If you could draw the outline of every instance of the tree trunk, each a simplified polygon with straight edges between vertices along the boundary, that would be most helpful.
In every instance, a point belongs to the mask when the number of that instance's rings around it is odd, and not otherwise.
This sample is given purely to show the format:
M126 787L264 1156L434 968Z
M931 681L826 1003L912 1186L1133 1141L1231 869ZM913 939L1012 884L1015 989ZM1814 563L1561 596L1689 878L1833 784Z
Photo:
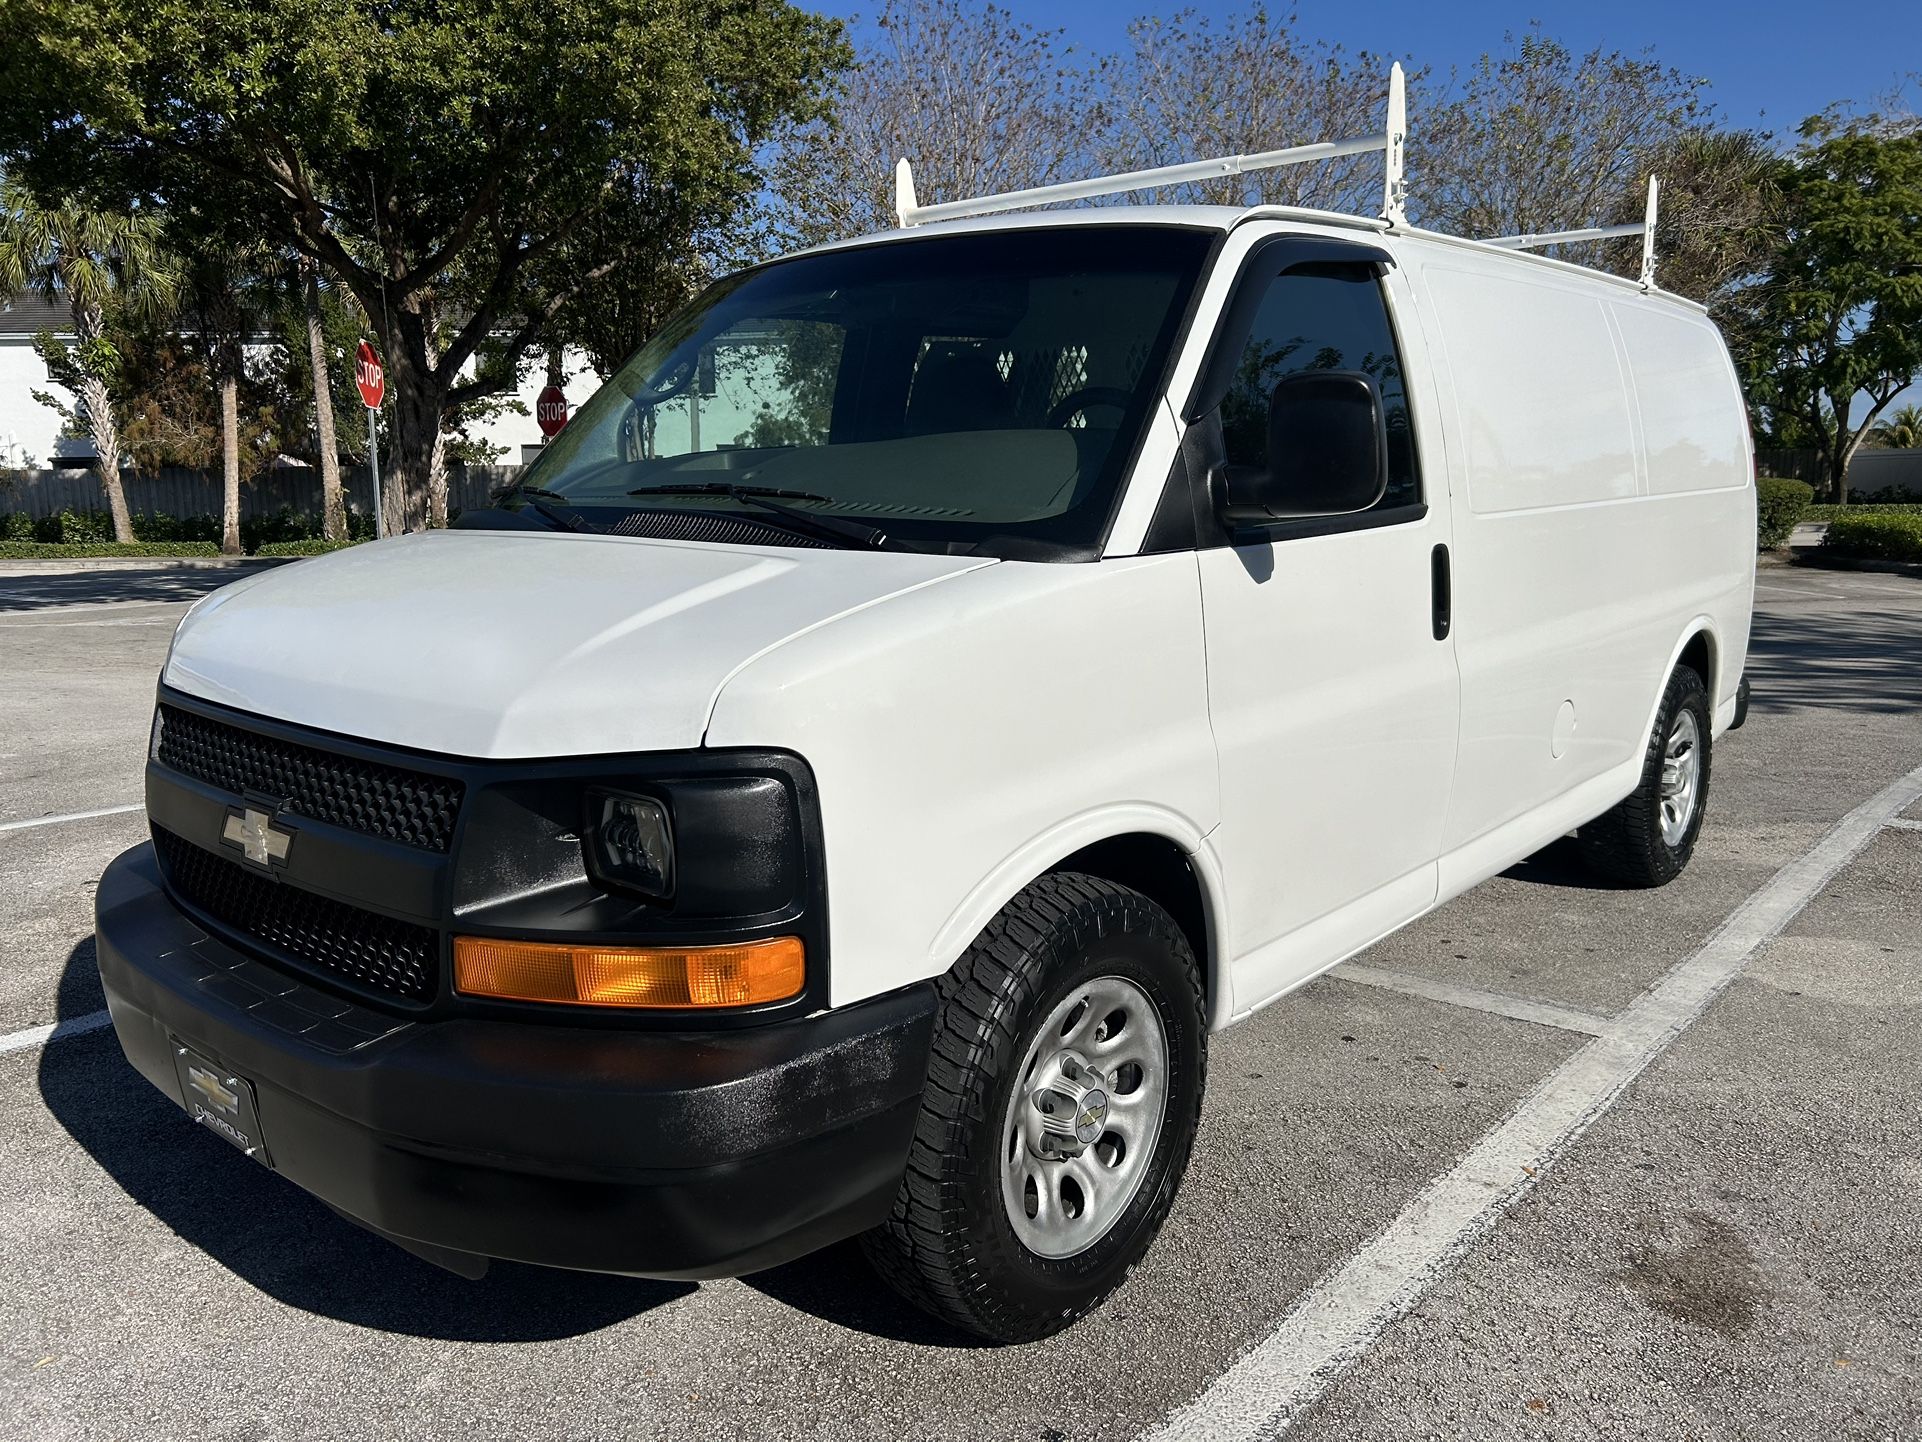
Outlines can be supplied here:
M382 477L389 535L433 522L436 470L445 462L442 426L446 389L435 377L428 339L430 324L420 310L403 310L393 313L393 340L387 356L387 412L389 424L388 466ZM438 522L445 524L445 470L438 477L439 491Z
M106 495L116 542L127 545L135 540L130 514L120 473L118 429L112 399L104 380L87 373L80 389L80 401L85 411L90 436L96 452L96 468ZM87 356L105 328L101 307L76 305L73 310L76 338L82 357Z
M239 555L241 551L239 528L239 471L237 393L237 379L232 366L223 365L220 380L220 395L223 466L223 529L221 549L225 555Z
M304 281L304 295L310 359L313 376L316 425L323 500L323 537L331 542L347 540L347 524L339 467L334 415L331 402L331 384L325 348L316 265L303 257L300 266Z
M1847 469L1853 450L1849 420L1849 409L1852 397L1838 399L1831 396L1831 408L1835 439L1829 449L1830 488L1832 503L1844 506L1847 502Z

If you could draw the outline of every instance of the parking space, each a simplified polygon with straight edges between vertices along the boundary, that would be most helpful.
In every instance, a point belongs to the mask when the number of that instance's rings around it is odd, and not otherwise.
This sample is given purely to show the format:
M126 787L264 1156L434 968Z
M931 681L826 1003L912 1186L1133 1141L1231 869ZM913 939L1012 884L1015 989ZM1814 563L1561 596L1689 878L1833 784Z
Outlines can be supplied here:
M478 1284L448 1276L364 1234L199 1129L128 1070L109 1030L36 1041L28 1029L98 1017L90 937L91 884L108 858L143 834L138 811L57 822L45 818L136 803L154 680L173 620L224 573L0 579L0 971L0 1370L0 1432L16 1437L795 1437L1134 1438L1165 1427L1206 1435L1344 1437L1902 1436L1922 1430L1922 1122L1922 828L1922 729L1922 581L1770 567L1758 584L1752 720L1716 749L1709 820L1691 869L1654 894L1600 888L1558 844L1216 1039L1196 1160L1167 1229L1142 1268L1101 1313L1035 1347L983 1348L895 1302L848 1245L757 1277L691 1286L498 1267Z

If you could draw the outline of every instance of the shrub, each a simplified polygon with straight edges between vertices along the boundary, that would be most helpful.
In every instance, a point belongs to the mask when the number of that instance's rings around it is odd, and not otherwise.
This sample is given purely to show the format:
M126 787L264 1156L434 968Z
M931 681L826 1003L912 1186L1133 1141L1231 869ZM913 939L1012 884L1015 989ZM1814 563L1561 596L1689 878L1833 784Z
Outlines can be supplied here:
M31 542L34 538L34 523L32 518L23 513L11 512L0 518L0 542Z
M47 543L8 541L0 542L0 559L106 558L119 556L134 557L216 557L220 554L216 545L204 542L144 543L117 544L110 540L103 542Z
M1822 544L1824 552L1834 555L1887 561L1922 562L1922 513L1875 513L1842 515L1830 522Z
M1813 487L1797 481L1762 476L1757 482L1758 504L1758 549L1773 550L1785 544L1814 497Z
M1809 507L1802 516L1803 522L1830 522L1840 517L1862 514L1911 514L1922 515L1922 503L1861 503L1853 501L1846 505L1820 504Z
M360 540L332 542L319 538L310 538L301 540L272 542L261 545L253 554L262 557L302 557L322 555L361 544Z

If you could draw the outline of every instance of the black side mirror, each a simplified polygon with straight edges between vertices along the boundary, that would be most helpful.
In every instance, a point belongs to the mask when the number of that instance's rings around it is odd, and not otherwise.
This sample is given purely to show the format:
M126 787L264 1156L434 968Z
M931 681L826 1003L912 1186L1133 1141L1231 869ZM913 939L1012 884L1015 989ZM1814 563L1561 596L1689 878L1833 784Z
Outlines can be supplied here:
M1222 473L1219 500L1221 518L1231 525L1261 524L1269 521L1356 513L1371 508L1385 495L1387 479L1385 421L1375 382L1363 372L1308 370L1289 375L1277 384L1269 401L1267 470L1231 466Z

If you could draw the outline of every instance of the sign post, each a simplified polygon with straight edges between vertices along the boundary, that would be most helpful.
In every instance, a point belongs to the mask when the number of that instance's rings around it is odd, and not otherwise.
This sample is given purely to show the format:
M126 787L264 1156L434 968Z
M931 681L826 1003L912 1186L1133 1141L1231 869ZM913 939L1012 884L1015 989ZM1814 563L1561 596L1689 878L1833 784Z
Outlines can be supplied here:
M385 538L385 528L379 475L376 415L384 397L384 369L380 360L369 342L362 340L357 349L355 375L357 385L367 410L369 433L369 459L371 471L377 538Z
M566 425L569 415L568 404L560 387L550 383L538 395L535 409L536 419L544 437L550 439Z

